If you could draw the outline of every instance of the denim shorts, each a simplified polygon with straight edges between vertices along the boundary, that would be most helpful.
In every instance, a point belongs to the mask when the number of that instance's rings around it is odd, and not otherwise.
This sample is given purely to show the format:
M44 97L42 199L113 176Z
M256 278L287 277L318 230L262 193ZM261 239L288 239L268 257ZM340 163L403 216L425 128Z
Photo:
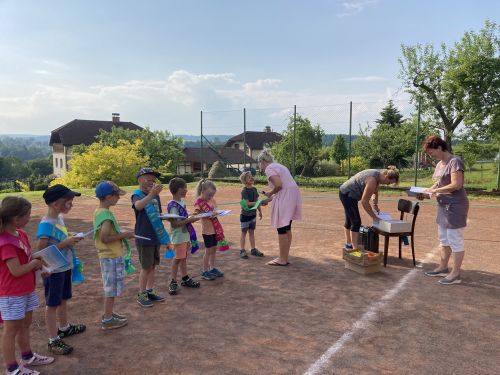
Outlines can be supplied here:
M255 230L256 226L256 216L252 216L240 215L240 227L242 231L251 230Z
M71 299L72 295L72 288L71 279L72 269L66 271L57 273L53 273L48 277L44 279L45 297L46 305L50 307L56 307L62 304L62 301L65 300Z
M119 297L123 293L124 287L124 261L123 257L117 257L115 258L100 258L100 264L103 284L104 292L105 297Z
M2 319L6 321L11 320L21 320L25 318L26 313L34 310L39 307L39 300L37 295L35 291L28 294L20 296L0 296L0 312Z

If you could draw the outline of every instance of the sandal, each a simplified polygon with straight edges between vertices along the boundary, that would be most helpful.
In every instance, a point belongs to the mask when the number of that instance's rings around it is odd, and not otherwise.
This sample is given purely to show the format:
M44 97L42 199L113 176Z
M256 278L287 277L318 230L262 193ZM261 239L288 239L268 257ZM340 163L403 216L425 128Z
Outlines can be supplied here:
M69 329L65 330L58 329L58 335L61 339L62 338L70 336L77 334L82 333L86 330L86 326L82 324L78 324L74 325L73 324L69 324Z
M185 281L181 281L181 285L187 287L192 288L196 288L200 287L200 283L194 280L191 277Z
M273 260L267 263L266 264L270 266L287 266L291 264L288 262L284 264L280 263L275 259L276 260Z
M50 364L54 362L54 358L52 357L40 355L36 353L33 353L32 357L30 359L26 360L22 359L21 361L23 365L33 365L31 366L45 365Z

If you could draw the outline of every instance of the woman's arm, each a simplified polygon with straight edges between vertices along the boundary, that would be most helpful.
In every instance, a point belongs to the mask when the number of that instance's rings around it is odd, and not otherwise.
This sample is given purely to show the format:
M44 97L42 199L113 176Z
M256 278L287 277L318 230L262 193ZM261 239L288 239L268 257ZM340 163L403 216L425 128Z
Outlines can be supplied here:
M376 221L378 219L370 204L370 198L377 192L378 188L378 184L375 178L373 177L367 177L366 179L366 183L362 198L361 199L361 203L366 212L369 214L372 219Z
M429 190L430 193L450 193L454 191L458 190L462 188L464 183L464 175L463 171L459 170L452 173L451 174L451 183L447 185L437 188L436 189L437 184L434 184Z
M270 177L269 176L269 180L273 185L274 187L270 192L266 193L266 196L270 197L275 194L282 190L282 182L279 176L278 175L274 175Z
M380 211L379 207L378 206L378 189L373 195L372 199L373 203L373 207L376 212L379 213Z

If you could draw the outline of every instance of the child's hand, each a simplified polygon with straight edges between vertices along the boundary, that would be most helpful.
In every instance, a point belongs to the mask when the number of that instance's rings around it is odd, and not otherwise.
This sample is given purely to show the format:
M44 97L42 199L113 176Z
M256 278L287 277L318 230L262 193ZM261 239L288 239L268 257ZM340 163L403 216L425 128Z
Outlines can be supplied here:
M37 270L42 269L43 266L48 266L48 265L43 258L43 257L40 256L35 258L31 261L35 265L34 269Z
M196 215L192 215L188 217L188 222L191 223L195 222L200 220L201 219L194 216Z
M127 239L131 239L134 238L135 233L130 231L126 232L122 232L122 234L123 238Z
M44 279L48 278L49 277L51 273L47 271L42 271L41 273L41 277Z
M151 194L153 196L158 196L163 189L163 185L159 184L154 184L149 194Z

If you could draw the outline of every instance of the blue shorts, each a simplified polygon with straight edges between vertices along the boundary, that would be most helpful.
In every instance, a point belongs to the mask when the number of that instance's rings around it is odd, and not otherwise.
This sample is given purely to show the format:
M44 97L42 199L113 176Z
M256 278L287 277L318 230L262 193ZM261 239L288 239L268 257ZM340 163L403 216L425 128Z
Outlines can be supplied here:
M21 320L25 318L26 313L34 310L39 307L39 300L36 292L32 292L26 295L18 296L4 296L0 297L0 312L2 319L6 321L15 320Z
M115 258L100 258L100 262L102 277L104 292L105 297L116 297L120 296L123 292L124 288L124 261L123 257L119 257Z
M71 299L72 295L72 290L71 277L72 271L68 270L66 271L52 274L48 277L44 279L45 297L46 305L52 307L56 307L62 304L62 301L65 300Z

